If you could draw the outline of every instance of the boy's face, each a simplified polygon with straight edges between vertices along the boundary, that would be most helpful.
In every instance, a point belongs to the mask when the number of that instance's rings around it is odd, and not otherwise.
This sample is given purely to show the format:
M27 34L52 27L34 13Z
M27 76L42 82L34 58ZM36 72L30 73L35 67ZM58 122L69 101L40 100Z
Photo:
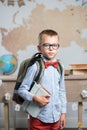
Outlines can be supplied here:
M42 42L38 47L38 49L44 56L45 57L50 60L53 60L57 54L59 50L59 43L58 36L54 36L44 35L42 41Z

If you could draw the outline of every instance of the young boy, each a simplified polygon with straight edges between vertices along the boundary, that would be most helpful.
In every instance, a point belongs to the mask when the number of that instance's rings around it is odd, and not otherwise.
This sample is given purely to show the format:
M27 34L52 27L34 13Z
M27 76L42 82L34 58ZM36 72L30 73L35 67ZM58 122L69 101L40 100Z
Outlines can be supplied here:
M36 64L35 64L28 68L26 75L18 91L19 94L26 100L30 101L34 100L36 102L42 107L41 111L38 115L37 117L32 117L30 114L29 126L29 130L58 130L58 128L59 126L62 130L65 126L66 122L66 94L64 82L64 70L62 70L62 77L61 75L57 70L56 66L51 65L47 66L48 63L49 65L51 61L57 65L58 65L58 60L55 58L59 50L59 37L57 32L53 30L50 30L46 29L48 30L43 30L39 35L39 42L38 49L42 54L43 59L46 67L42 76L41 81L40 79L40 84L46 88L50 93L50 95L48 94L39 96L33 95L28 91L33 81L34 76L37 70L37 68Z

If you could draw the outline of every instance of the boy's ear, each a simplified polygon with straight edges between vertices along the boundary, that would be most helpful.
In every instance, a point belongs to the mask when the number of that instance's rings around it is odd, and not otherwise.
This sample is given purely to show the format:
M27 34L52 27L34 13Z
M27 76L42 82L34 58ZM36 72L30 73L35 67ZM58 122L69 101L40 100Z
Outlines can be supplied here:
M41 51L41 49L39 45L37 47L38 51Z

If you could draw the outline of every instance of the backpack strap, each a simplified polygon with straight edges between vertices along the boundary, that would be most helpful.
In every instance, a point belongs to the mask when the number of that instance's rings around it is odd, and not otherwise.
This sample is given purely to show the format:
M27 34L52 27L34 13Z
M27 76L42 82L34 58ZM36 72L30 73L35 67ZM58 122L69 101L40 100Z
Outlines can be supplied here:
M57 70L60 74L60 79L59 83L60 85L62 74L63 68L60 62L58 60L58 66Z
M31 59L30 63L28 67L34 64L35 62L37 66L37 71L35 76L34 77L34 82L35 80L38 84L41 78L45 68L44 63L42 56L42 54L40 53L36 53Z
M63 67L62 66L60 62L58 60L58 68L57 69L61 76L62 76Z
M36 62L35 62L37 66L37 71L35 76L34 77L33 83L32 83L30 88L29 91L31 90L35 82L39 83L39 81L40 81L42 76L44 72L45 66L44 67L44 62L42 58L42 57L41 53L40 56L36 58Z
M41 58L36 61L37 66L38 74L35 78L34 80L38 83L39 83L42 76L45 68L43 59Z

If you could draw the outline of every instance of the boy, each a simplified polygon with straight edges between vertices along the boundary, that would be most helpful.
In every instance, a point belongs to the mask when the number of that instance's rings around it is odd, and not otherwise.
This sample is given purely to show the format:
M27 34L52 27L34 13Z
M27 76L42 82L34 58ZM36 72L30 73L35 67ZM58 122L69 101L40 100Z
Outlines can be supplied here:
M42 57L44 61L45 67L44 73L40 81L40 84L46 88L50 93L50 95L48 94L39 96L33 95L28 91L33 81L34 76L36 71L37 71L37 67L36 64L35 64L28 68L26 75L18 91L19 95L23 97L26 100L30 101L34 100L36 102L42 107L41 111L36 118L30 115L29 126L29 130L58 130L58 125L62 130L65 126L66 122L66 94L64 82L64 70L62 70L62 77L60 73L59 74L56 67L52 65L47 66L47 64L50 64L50 62L54 62L57 66L58 64L58 60L55 58L59 50L59 37L57 32L53 30L50 30L46 29L48 30L43 30L39 35L39 41L38 50L42 53Z

